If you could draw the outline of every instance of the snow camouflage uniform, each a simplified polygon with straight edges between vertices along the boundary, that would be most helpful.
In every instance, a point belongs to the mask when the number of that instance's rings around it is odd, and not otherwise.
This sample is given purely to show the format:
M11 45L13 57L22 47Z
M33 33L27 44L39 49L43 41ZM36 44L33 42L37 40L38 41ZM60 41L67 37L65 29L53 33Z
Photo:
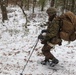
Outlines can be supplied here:
M42 32L46 32L46 37L45 35L44 41L43 39L41 43L45 45L43 46L42 51L43 55L44 53L45 59L44 61L46 61L41 63L46 64L47 60L48 62L50 58L52 61L52 63L50 64L53 66L55 65L53 65L52 64L53 64L57 65L55 64L58 64L59 60L58 62L58 58L57 60L52 53L51 54L50 50L53 46L57 44L61 45L62 40L60 39L63 39L69 41L74 41L76 38L76 34L73 35L72 33L74 33L74 29L75 31L74 26L71 21L71 23L70 24L71 19L70 21L66 20L66 21L63 20L64 18L62 14L60 17L56 17L56 9L52 7L48 9L47 8L47 13L52 15L51 17L52 17L50 20L50 15L49 16L49 20L47 24L48 28L47 26L47 29L42 31ZM65 37L65 31L68 35L70 33L74 36L72 37L71 38L71 39L67 37L71 36L69 35ZM73 16L72 12L69 12L65 14L71 15L72 14ZM62 23L66 22L65 23L65 24ZM68 23L69 26L67 26ZM70 25L71 27L72 28L69 27Z

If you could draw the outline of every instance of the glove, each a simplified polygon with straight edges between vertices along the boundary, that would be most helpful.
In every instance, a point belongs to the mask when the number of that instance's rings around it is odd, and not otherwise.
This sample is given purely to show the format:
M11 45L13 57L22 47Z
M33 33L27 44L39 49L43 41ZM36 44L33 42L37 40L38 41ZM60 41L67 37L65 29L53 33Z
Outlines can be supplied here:
M43 35L41 33L38 37L38 39L44 39Z
M47 41L45 40L41 40L41 44L47 44Z
M41 41L41 44L46 44L47 42L44 38L44 37L41 33L38 37L38 39L42 40Z
M42 30L41 33L47 32L47 30Z

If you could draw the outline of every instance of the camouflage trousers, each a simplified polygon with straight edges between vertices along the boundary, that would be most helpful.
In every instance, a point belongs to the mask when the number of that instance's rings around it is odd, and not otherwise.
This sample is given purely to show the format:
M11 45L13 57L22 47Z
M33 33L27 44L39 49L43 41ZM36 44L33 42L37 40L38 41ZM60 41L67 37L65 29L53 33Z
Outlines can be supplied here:
M45 59L49 59L53 60L55 57L54 56L50 51L52 48L50 45L46 44L45 43L42 49L42 52L45 57Z

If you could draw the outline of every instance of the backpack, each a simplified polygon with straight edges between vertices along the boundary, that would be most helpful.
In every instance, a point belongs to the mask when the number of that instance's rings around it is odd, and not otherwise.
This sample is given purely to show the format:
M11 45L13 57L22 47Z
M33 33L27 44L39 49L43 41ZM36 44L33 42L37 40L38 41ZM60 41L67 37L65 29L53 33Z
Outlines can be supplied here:
M59 32L60 34L60 38L67 41L74 41L76 38L76 16L71 12L69 11L67 12L62 15L58 17L60 28Z

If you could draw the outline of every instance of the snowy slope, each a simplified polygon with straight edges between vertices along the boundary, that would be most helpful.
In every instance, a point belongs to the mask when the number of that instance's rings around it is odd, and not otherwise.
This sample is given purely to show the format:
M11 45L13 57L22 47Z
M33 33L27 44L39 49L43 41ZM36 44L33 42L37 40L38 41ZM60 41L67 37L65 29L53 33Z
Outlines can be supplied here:
M42 14L37 12L36 17L32 18L31 15L31 13L27 11L26 13L28 14L29 21L27 29L24 28L24 27L26 20L20 8L16 6L16 7L11 6L11 8L9 5L8 10L9 21L5 21L5 23L2 23L1 18L2 18L1 15L1 10L0 13L0 75L20 75L20 72L21 74L23 68L26 63L27 59L28 61L29 56L32 51L37 39L37 37L40 33L41 30L45 28L40 27L40 25L44 23L46 20L47 22L47 16L44 11ZM23 73L25 75L65 75L63 74L68 75L76 75L76 68L75 70L76 66L76 41L72 42L69 45L68 42L63 41L62 46L55 45L57 46L51 51L55 56L56 57L58 58L60 62L59 63L57 66L58 70L50 69L49 66L44 66L40 64L36 63L39 61L37 60L43 60L44 58L44 56L42 54L41 49L43 45L39 43L41 42L39 41L37 46L30 59L28 64L25 69Z

